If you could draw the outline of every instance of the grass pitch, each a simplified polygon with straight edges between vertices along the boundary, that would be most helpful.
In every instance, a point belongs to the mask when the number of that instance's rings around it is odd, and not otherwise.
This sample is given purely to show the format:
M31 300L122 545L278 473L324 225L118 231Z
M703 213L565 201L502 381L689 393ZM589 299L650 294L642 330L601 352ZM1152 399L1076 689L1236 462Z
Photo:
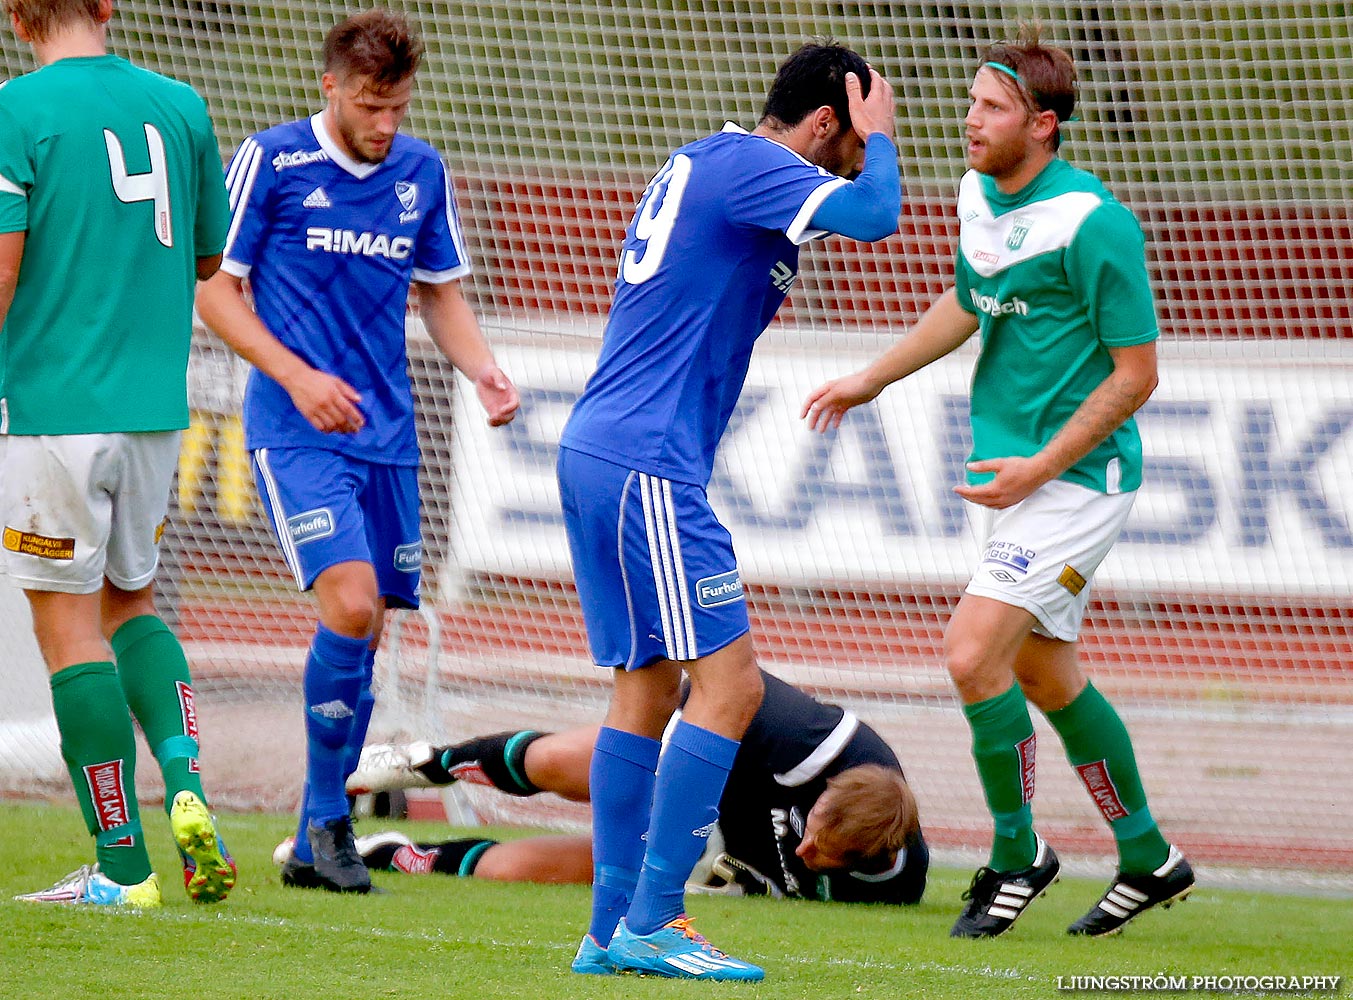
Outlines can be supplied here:
M154 861L167 894L164 908L139 914L10 902L12 894L44 887L91 858L89 842L75 808L0 803L0 979L6 997L189 1000L193 998L450 998L625 998L713 992L751 998L930 998L934 1000L1050 996L1066 991L1073 976L1208 976L1343 975L1337 994L1347 994L1353 966L1353 905L1348 900L1251 893L1200 886L1185 905L1143 916L1116 939L1069 939L1063 929L1096 900L1104 884L1063 878L1003 939L959 942L946 937L970 872L938 869L921 906L908 908L694 897L689 904L699 926L717 945L768 969L762 984L695 984L652 979L573 976L567 968L587 919L588 889L501 884L438 876L375 875L384 894L349 898L282 888L269 856L291 823L284 817L247 814L220 816L223 832L240 866L240 883L228 901L218 906L194 906L183 892L164 814L153 806L143 810ZM392 823L414 836L442 839L445 827ZM367 833L388 821L367 820Z

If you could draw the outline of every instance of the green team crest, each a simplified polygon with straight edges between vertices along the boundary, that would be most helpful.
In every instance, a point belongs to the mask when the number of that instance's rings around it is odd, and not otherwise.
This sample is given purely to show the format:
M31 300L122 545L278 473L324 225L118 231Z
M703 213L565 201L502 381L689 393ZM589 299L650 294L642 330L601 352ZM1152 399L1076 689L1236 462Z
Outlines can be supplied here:
M1006 246L1013 251L1019 250L1029 233L1033 220L1025 215L1013 220L1012 227L1006 241Z

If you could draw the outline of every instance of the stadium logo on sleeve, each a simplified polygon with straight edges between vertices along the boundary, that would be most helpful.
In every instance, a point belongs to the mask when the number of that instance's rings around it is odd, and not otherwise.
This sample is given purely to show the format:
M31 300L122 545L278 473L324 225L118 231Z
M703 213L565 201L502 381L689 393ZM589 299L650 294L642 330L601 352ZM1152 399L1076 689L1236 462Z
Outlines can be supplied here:
M711 608L744 599L744 591L738 569L727 572L698 580L694 586L698 604L702 607Z
M298 545L332 535L335 529L331 512L328 508L320 508L295 515L287 519L287 527L292 540Z
M75 553L75 539L52 537L25 531L6 526L3 531L3 546L6 550L43 559L58 560L73 560Z
M404 210L398 218L401 225L418 219L422 213L416 208L418 196L418 187L416 183L404 181L397 181L394 186L395 193Z
M397 571L407 573L415 573L421 571L422 553L422 542L413 542L396 547L393 554L393 565Z

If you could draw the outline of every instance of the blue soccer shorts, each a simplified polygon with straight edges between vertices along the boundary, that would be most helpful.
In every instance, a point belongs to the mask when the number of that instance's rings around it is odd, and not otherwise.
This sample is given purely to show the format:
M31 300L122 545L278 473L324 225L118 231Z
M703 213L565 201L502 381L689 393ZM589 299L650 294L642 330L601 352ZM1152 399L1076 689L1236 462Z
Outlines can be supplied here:
M360 561L374 566L379 592L389 607L418 608L422 553L419 513L418 470L414 467L370 463L328 450L308 448L264 448L253 451L254 478L285 559L301 590L308 590L322 571L341 562Z
M660 659L689 662L717 651L749 631L748 611L730 536L710 508L704 487L645 474L562 447L557 464L565 526L593 661L601 666L637 669Z

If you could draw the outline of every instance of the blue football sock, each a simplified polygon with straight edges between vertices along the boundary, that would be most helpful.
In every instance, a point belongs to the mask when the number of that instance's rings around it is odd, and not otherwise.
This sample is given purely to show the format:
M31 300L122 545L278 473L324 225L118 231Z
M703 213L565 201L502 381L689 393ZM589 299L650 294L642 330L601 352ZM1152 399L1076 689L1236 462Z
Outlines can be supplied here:
M347 741L343 765L344 780L356 770L369 726L375 702L372 686L376 651L368 646L362 662L362 684L354 714L353 722Z
M298 830L296 853L299 861L311 861L306 833L309 824L320 824L348 814L343 771L347 741L356 716L363 678L362 662L370 639L344 637L321 625L317 627L306 663L303 683L306 709L307 761L307 783Z
M655 787L653 811L640 877L626 918L627 926L634 934L649 934L684 913L684 886L707 844L719 814L718 806L739 743L683 720L677 723L663 757Z
M603 726L598 735L590 769L590 783L593 818L593 852L594 874L591 921L588 933L605 948L619 921L629 907L644 856L643 834L647 828L652 804L656 768L661 746L657 740Z

